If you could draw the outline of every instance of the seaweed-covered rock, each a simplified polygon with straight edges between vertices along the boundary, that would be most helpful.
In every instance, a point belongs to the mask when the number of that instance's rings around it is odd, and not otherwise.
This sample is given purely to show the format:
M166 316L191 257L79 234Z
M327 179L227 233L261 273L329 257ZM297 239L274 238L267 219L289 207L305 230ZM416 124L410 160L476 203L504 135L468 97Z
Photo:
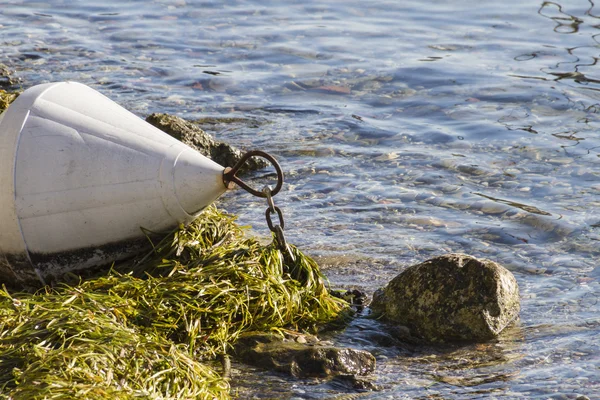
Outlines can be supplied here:
M19 83L19 79L13 76L12 71L4 64L0 63L0 86L3 87L8 87L13 86Z
M518 317L520 306L518 285L513 274L502 266L489 260L482 260L463 254L449 254L434 258L408 268L396 277L384 288L379 290L374 294L371 308L385 320L408 327L412 336L432 342L467 341L487 340L495 337L507 326Z
M296 377L330 377L340 375L367 375L375 369L375 357L367 351L322 345L315 338L308 335L301 335L295 338L283 339L279 336L269 333L253 333L242 336L235 344L235 354L241 361L267 369L290 374Z
M154 113L146 118L147 122L158 128L198 151L224 167L235 165L240 159L243 153L241 151L230 145L216 140L193 123L176 116L160 113ZM247 161L240 171L241 173L262 168L268 165L263 159L253 157Z

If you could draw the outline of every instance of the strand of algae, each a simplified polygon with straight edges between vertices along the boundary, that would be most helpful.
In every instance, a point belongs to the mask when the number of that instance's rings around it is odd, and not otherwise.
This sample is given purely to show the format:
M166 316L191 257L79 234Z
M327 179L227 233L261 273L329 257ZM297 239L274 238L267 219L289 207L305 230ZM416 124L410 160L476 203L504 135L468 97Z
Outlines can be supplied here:
M18 96L20 92L8 92L4 90L0 89L0 113L4 111Z
M226 352L241 333L252 330L269 331L291 328L306 329L336 319L347 310L345 302L329 295L316 262L292 246L296 261L289 265L273 245L263 246L256 239L246 237L243 228L236 224L233 217L211 206L192 224L180 228L155 246L151 253L139 260L116 266L109 274L85 280L76 285L46 288L34 294L16 293L0 290L0 399L229 399L229 383L211 367L210 360Z

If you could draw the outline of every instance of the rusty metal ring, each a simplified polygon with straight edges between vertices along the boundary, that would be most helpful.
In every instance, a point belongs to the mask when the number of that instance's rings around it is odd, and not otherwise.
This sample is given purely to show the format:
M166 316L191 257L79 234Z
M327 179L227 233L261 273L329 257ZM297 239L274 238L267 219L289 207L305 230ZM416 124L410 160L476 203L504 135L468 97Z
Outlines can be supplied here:
M255 156L261 157L269 161L275 168L277 175L277 183L275 187L271 192L271 195L276 195L282 187L284 180L284 174L277 160L271 155L263 151L257 150L246 152L237 163L231 168L226 168L223 174L223 180L226 187L231 188L230 183L234 183L253 195L261 198L265 198L267 197L266 193L254 189L247 184L242 180L235 175L248 159Z

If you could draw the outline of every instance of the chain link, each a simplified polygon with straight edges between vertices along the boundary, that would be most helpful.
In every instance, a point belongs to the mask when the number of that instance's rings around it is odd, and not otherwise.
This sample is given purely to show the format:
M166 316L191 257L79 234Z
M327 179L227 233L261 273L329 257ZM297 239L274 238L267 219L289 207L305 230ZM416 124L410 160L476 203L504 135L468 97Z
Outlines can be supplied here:
M269 230L275 234L275 239L276 243L283 255L292 261L296 260L295 259L286 241L283 230L285 226L285 223L281 209L274 204L271 186L267 185L263 189L262 191L266 196L268 208L266 209L265 216ZM277 214L279 222L278 226L274 224L271 217L273 213Z

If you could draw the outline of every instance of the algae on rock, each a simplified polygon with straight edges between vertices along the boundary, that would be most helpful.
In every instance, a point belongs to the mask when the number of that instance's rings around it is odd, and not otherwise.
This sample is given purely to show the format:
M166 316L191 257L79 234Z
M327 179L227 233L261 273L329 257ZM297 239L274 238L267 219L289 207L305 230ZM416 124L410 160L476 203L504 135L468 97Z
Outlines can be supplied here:
M246 237L242 228L235 224L234 217L220 212L212 205L192 224L178 229L166 239L154 245L154 251L142 258L115 266L110 274L83 281L76 285L45 289L34 294L16 293L0 290L0 398L58 399L202 398L229 399L229 383L206 362L228 352L241 333L248 331L271 331L286 328L308 328L337 318L346 308L346 303L330 295L316 263L291 245L296 261L289 265L274 245L263 246L255 239Z
M450 254L434 258L408 268L390 281L388 285L374 294L371 308L385 320L408 327L412 336L434 342L469 341L487 340L495 337L506 327L518 317L520 309L519 291L515 276L505 268L489 260L482 260L463 254Z
M14 76L12 71L9 67L2 63L0 63L0 87L8 87L17 85L19 83L20 79Z

